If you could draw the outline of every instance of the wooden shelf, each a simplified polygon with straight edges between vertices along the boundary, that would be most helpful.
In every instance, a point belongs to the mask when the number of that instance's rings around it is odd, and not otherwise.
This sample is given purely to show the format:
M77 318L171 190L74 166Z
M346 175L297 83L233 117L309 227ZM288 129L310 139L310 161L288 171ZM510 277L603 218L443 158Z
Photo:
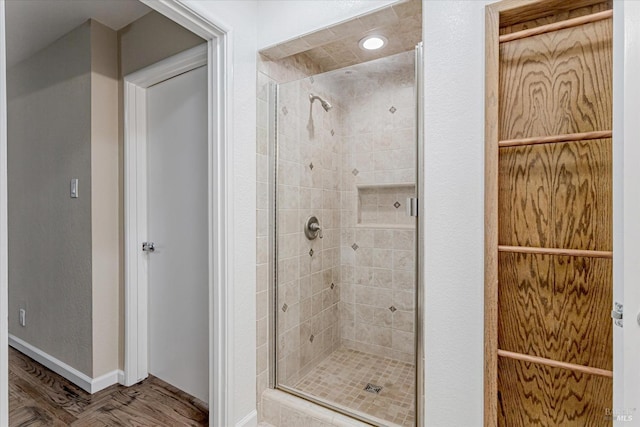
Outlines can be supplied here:
M539 254L563 256L585 257L594 258L606 258L611 259L613 255L612 251L581 250L573 249L548 248L536 247L510 246L498 245L498 252L526 253L533 254Z
M567 369L574 371L611 378L613 377L613 371L608 370L580 365L534 356L498 349L498 356L512 359L541 364L549 366Z
M531 145L546 144L561 143L581 141L612 138L612 131L598 131L578 133L567 134L551 136L504 140L498 142L499 148Z

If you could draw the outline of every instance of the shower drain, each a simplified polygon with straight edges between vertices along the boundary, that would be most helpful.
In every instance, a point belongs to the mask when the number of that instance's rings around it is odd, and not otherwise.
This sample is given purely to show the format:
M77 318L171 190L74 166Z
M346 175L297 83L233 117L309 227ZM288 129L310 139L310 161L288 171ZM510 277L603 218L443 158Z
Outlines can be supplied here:
M370 383L368 383L364 389L364 391L371 392L369 393L379 394L383 387L382 386L378 386Z

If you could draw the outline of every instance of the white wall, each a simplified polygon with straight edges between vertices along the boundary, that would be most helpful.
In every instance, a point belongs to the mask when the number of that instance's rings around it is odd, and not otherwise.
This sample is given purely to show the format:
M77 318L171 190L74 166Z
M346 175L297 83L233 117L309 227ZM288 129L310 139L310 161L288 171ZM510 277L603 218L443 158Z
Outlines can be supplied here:
M258 15L260 19L258 23L258 50L317 30L394 3L399 0L325 0L303 1L279 0L258 0Z
M230 347L228 351L230 366L228 374L232 385L228 399L234 404L229 420L234 425L245 418L247 425L254 425L256 404L256 309L255 298L256 232L256 158L255 152L256 136L256 81L257 1L229 0L203 1L199 0L184 0L185 4L203 16L231 28L232 68L232 89L229 106L233 122L231 132L233 163L232 168L234 175L232 203L233 207L233 228L228 229L235 265L231 273L233 282L229 284L232 302L229 310L234 329L229 337Z
M622 8L618 2L614 3L614 50L614 77L618 79L614 84L614 157L614 210L622 205L623 226L617 228L614 224L614 258L614 267L619 259L621 267L613 272L622 275L624 291L624 307L626 319L624 325L624 375L614 377L614 392L620 392L620 384L615 383L621 376L623 380L623 399L614 398L617 412L630 411L634 422L620 422L615 425L640 426L640 418L637 405L640 400L640 366L637 361L640 350L640 328L635 319L640 311L640 289L637 282L640 277L640 266L638 259L640 252L640 224L637 219L640 208L640 193L638 189L640 170L637 166L640 161L640 124L638 117L640 106L640 3L635 1L625 1ZM618 44L615 38L624 34L624 43ZM623 77L616 70L624 69L623 82L618 81ZM624 13L622 19L618 19L618 13ZM624 251L619 257L619 248Z
M484 83L484 7L489 1L477 1L423 1L423 37L425 49L425 197L423 214L426 218L424 279L425 285L425 363L426 426L482 426L483 404L483 266Z

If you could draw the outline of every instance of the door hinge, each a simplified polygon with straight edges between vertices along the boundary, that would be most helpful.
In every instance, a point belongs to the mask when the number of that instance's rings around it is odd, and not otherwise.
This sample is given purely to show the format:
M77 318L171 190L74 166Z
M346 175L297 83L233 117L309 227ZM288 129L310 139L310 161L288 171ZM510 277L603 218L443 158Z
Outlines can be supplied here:
M407 198L406 207L407 205L407 215L410 216L417 217L418 215L418 199L416 198Z
M614 304L614 308L611 313L611 314L612 319L614 319L614 323L616 326L623 327L623 306L621 303L615 302Z

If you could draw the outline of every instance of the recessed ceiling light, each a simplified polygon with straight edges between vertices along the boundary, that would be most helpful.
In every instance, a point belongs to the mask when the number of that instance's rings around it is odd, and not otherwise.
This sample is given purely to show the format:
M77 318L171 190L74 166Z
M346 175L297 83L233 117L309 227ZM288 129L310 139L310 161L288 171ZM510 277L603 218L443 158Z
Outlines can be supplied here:
M359 45L362 49L369 50L376 50L381 48L386 45L388 40L384 36L376 35L367 36L360 40Z

